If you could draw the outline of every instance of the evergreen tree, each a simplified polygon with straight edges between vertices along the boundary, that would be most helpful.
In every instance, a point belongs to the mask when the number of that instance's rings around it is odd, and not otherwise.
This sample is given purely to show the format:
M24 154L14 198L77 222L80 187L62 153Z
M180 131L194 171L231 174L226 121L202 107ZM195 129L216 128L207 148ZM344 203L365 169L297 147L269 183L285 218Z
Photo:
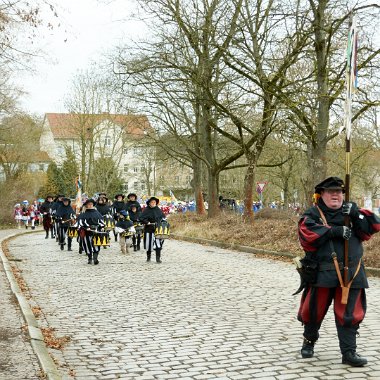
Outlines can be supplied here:
M71 148L67 146L66 151L66 158L60 170L61 172L62 186L61 191L65 196L69 197L74 198L76 193L75 179L77 178L79 171L78 165L76 161L75 156Z
M115 194L123 191L123 181L120 177L120 175L112 158L108 157L104 157L94 161L93 172L91 183L91 188L92 192L105 192L108 194Z

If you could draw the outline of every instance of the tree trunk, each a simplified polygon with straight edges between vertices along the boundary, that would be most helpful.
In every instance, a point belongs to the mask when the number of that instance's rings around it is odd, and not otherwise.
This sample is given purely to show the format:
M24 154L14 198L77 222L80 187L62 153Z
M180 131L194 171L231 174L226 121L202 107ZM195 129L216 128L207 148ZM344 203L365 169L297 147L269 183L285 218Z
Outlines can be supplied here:
M208 173L208 217L211 218L215 217L215 216L219 215L220 211L218 197L218 176L213 170L209 168Z
M193 180L193 186L195 198L197 214L202 215L204 215L206 212L204 204L203 194L202 189L202 162L197 158L192 159L193 165L193 173L194 171Z
M248 166L246 172L244 180L244 205L243 220L247 222L252 222L254 218L254 215L252 207L253 205L253 192L255 177L255 166L253 162L248 162Z

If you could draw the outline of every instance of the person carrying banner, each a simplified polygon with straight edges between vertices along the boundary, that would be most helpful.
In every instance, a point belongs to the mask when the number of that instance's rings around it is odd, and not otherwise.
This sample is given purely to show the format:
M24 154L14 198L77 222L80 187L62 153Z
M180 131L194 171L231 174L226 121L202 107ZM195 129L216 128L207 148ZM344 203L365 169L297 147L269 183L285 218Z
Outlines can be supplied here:
M298 230L300 243L305 252L305 258L310 263L308 268L314 268L314 273L308 273L298 312L298 319L304 326L304 339L301 351L302 358L311 358L314 354L314 346L319 337L319 330L330 305L334 300L335 321L342 358L342 363L357 367L366 365L368 360L356 353L356 338L360 324L363 320L366 312L366 295L365 290L368 284L362 260L363 254L363 241L370 239L373 234L380 231L380 219L369 210L361 209L353 202L343 202L345 187L343 180L337 177L330 177L315 186L315 205L308 209L300 218ZM344 264L344 241L349 242L348 285L346 298L343 293L344 285L342 279L342 271ZM350 227L345 226L344 216L350 217Z

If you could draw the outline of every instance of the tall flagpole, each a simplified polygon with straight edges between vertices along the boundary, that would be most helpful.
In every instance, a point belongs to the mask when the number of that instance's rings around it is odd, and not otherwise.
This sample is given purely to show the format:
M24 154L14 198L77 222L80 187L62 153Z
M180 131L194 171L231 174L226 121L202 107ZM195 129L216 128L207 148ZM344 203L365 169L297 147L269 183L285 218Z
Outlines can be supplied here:
M77 192L76 197L76 214L79 214L82 206L82 184L80 180L80 176L78 176L78 177L76 180L76 188Z
M357 87L357 42L358 44L357 33L356 16L351 12L347 45L347 55L346 78L346 90L345 113L345 121L344 126L346 130L346 165L345 188L345 201L349 203L350 197L350 164L351 142L352 105L353 95ZM347 287L348 283L348 240L344 240L344 286ZM345 225L349 227L350 223L349 216L345 216Z

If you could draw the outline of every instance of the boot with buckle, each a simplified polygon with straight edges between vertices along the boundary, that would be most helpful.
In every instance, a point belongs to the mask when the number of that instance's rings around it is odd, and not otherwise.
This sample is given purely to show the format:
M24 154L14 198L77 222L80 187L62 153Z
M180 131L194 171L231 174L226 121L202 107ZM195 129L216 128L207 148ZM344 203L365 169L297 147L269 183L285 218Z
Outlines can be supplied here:
M307 340L305 337L302 345L301 352L302 358L312 358L314 354L314 346L315 342L313 341Z
M347 364L354 367L361 367L367 364L367 362L368 362L366 358L362 357L354 351L349 351L345 353L344 353L342 357L342 364Z

